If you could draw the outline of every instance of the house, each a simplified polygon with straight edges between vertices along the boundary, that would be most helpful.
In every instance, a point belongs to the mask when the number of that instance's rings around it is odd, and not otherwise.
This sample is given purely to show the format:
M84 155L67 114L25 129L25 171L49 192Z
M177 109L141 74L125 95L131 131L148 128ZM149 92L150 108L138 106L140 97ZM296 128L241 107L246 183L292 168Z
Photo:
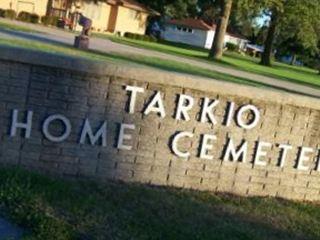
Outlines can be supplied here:
M52 16L56 16L62 18L67 16L69 12L69 10L72 4L71 1L65 0L48 0L47 7L47 11L46 15Z
M120 0L118 1L113 1L116 3L111 4L111 9L109 18L107 31L111 32L120 33L121 36L126 32L141 34L145 34L147 25L147 19L149 15L160 15L156 12L133 0Z
M246 53L251 56L256 57L260 57L264 50L264 47L262 46L250 44L247 44L246 49Z
M249 41L240 35L235 33L227 32L227 33L224 40L226 44L227 42L230 43L237 45L239 48L240 49L245 50L247 45L249 42Z
M147 19L149 15L158 15L158 13L133 0L106 0L102 1L70 0L0 0L0 8L5 9L12 9L19 13L20 11L24 11L37 14L37 15L42 16L46 15L69 19L76 23L76 15L80 12L85 16L91 19L93 23L92 27L92 31L116 33L123 36L125 32L129 32L139 34L145 34L147 23ZM77 30L81 27L75 25Z
M147 19L149 15L158 13L133 0L107 0L103 2L95 1L89 2L84 0L75 2L75 5L72 9L73 13L75 11L81 12L85 16L90 18L93 22L93 31L104 32L109 31L107 32L115 33L122 36L126 32L134 33L139 34L145 34L146 29L147 25Z
M165 29L162 33L162 38L168 41L177 42L188 44L194 46L202 47L207 49L211 48L214 38L216 27L216 25L210 25L200 19L196 19L188 18L189 19L175 20L169 20L165 25ZM224 39L225 43L229 42L237 45L240 49L244 49L248 41L248 40L240 36L235 34L227 33Z
M48 0L0 0L0 8L6 10L6 9L10 9L14 10L17 14L20 12L24 11L26 12L38 14L40 16L46 15L47 11Z

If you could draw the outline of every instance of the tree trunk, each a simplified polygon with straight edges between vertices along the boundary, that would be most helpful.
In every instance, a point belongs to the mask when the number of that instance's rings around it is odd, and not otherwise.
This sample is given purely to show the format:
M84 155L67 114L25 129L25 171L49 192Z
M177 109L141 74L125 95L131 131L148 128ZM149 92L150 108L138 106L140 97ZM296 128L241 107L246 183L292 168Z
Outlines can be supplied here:
M294 53L293 52L291 60L290 65L295 65L297 57L298 56Z
M264 50L261 57L261 60L260 64L267 66L271 66L271 59L273 47L273 44L275 36L278 20L278 15L277 10L273 10L271 18L270 25L268 29L267 37L264 44Z
M224 43L224 39L227 28L233 0L221 0L221 10L220 15L216 29L213 43L212 47L209 53L209 57L215 59L221 59L223 52Z
M46 13L47 16L51 16L52 14L52 10L53 0L48 0L47 4Z

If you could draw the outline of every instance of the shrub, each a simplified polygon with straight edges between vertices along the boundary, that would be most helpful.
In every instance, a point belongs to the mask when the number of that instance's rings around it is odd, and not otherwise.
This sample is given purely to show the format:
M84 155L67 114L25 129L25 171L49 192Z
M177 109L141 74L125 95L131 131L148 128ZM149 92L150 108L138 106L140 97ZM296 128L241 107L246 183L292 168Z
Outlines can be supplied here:
M146 35L136 34L128 32L127 31L124 35L124 37L133 39L145 41L152 42L157 42L157 38L156 38L153 36Z
M16 18L16 12L14 10L8 9L6 11L5 9L4 16L6 18L12 19Z
M21 21L33 23L38 23L39 21L39 16L36 14L23 11L19 13L17 19Z
M42 16L41 19L41 23L45 25L48 25L57 26L57 24L59 17L53 16Z
M0 8L0 17L5 17L5 10Z
M228 42L227 41L226 46L229 51L238 51L239 49L238 45Z
M48 16L45 15L41 17L41 23L45 25L51 25L51 18L52 17Z
M30 18L31 14L29 12L21 11L18 15L17 19L21 21L28 22L30 22Z
M39 23L39 19L40 19L39 15L35 14L31 14L30 17L30 22L33 23Z

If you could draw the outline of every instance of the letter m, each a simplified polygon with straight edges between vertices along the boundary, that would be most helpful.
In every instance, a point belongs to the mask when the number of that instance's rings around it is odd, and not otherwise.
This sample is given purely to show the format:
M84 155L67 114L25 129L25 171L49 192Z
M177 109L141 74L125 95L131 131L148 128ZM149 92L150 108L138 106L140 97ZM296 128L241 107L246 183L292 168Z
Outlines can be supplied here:
M227 161L230 160L230 156L233 161L240 161L241 157L242 158L242 162L246 162L247 150L247 145L248 145L246 141L242 141L244 142L238 148L238 149L235 147L233 142L231 138L229 138L229 139L226 150L224 156L223 161Z
M91 145L95 145L97 141L101 138L101 142L103 147L105 147L107 144L107 134L106 136L107 130L107 125L106 121L101 125L98 131L94 134L91 127L90 123L88 119L86 119L85 122L84 127L83 127L80 139L80 144L85 144L85 141L88 136Z

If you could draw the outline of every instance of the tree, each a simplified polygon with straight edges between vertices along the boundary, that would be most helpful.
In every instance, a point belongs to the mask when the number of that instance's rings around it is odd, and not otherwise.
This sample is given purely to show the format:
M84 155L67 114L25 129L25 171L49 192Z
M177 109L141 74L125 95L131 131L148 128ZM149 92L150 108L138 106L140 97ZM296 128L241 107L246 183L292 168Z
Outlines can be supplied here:
M271 12L271 18L270 23L267 34L266 39L264 43L264 50L261 57L261 64L267 66L271 66L271 57L273 49L273 44L275 36L277 26L279 19L279 9L278 11L275 7Z
M177 0L173 1L169 0L138 0L138 1L146 6L155 10L159 12L163 17L167 17L179 19L189 17L193 17L197 16L198 12L197 7L197 0Z
M254 20L258 15L261 9L259 1L255 0L216 0L217 1L201 0L204 1L214 2L218 7L219 11L217 24L216 31L213 44L209 56L210 58L219 59L222 57L223 52L224 40L227 28L232 31L248 37L253 34L256 30L254 28Z
M271 18L268 29L268 33L264 45L264 51L262 55L261 62L262 65L271 66L271 60L274 44L274 40L277 39L277 42L285 41L291 38L296 40L296 45L300 45L306 49L313 51L317 51L317 44L319 36L317 33L316 26L320 25L320 0L310 0L306 1L296 0L265 0L265 9L264 13L270 14ZM280 37L276 36L280 34Z
M198 13L198 17L210 24L212 24L216 23L217 18L218 19L220 11L220 6L217 0L198 0L197 3Z
M233 1L234 0L220 0L220 6L221 10L216 29L213 44L211 50L209 54L209 57L215 59L221 59L223 52L224 41L225 35L228 25L228 23L232 7Z

